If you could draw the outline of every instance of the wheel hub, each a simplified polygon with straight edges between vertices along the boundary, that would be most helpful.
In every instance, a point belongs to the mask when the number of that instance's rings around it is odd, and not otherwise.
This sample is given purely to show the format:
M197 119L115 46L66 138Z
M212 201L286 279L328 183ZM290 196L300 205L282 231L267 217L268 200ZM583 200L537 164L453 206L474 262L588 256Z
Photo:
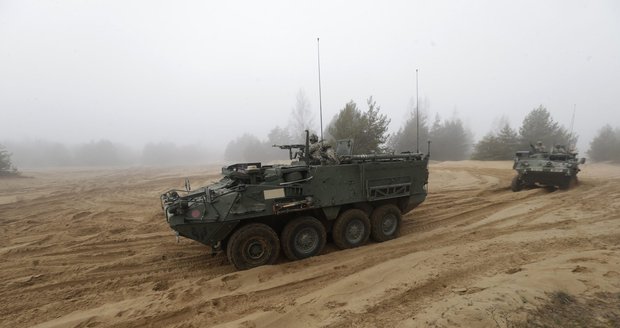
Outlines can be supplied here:
M304 253L308 253L315 249L319 243L319 237L317 232L313 229L306 228L300 231L297 235L295 239L295 243L296 247L299 251Z
M359 220L352 220L348 225L346 231L346 238L349 242L353 243L357 243L361 241L363 237L364 229L364 224Z
M247 251L249 258L256 260L262 258L265 253L265 248L263 244L261 242L257 241L251 241L248 246Z
M397 219L394 215L390 214L389 214L384 217L384 219L382 223L382 230L385 235L390 235L394 233L397 227Z

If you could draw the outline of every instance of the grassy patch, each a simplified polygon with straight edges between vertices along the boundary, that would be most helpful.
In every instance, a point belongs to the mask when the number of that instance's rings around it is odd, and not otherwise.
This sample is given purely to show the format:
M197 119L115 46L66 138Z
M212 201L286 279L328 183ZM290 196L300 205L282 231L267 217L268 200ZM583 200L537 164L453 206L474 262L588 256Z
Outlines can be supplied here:
M575 297L563 291L557 291L550 294L548 300L536 309L528 311L526 321L521 323L515 324L514 327L620 327L620 293L613 293L601 292L591 296L578 299Z

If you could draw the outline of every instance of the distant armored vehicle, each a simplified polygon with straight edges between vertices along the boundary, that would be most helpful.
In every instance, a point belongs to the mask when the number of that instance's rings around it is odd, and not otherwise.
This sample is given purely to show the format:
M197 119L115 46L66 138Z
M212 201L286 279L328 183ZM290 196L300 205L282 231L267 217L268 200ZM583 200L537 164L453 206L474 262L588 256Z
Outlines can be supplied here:
M297 260L313 256L321 253L329 234L340 249L362 246L370 237L379 242L397 238L401 227L401 216L415 208L425 200L427 193L429 154L412 153L351 155L352 140L340 141L335 152L311 154L310 139L307 132L305 144L277 146L290 151L291 165L263 165L258 162L233 164L222 169L223 178L218 182L192 191L186 178L186 190L171 190L161 195L162 207L169 225L180 235L210 246L214 253L225 250L229 261L240 270L273 263L278 259L281 248L288 259Z
M580 171L579 164L585 164L585 158L577 159L577 153L567 151L563 146L555 146L550 153L540 147L538 142L536 147L532 146L532 151L518 151L515 157L513 167L518 173L513 179L511 185L512 191L519 191L526 187L532 187L536 185L551 186L557 187L561 189L567 189L577 184L577 173Z

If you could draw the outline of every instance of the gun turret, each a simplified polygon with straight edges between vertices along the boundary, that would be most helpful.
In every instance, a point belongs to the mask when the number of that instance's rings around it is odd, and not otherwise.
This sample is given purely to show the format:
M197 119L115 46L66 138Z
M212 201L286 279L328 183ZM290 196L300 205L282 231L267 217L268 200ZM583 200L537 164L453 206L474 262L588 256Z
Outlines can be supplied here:
M279 145L274 144L272 147L277 147L281 149L288 149L289 151L289 156L291 160L298 158L300 158L300 159L304 157L304 151L306 147L306 145L302 144ZM295 149L299 151L293 152L293 151Z

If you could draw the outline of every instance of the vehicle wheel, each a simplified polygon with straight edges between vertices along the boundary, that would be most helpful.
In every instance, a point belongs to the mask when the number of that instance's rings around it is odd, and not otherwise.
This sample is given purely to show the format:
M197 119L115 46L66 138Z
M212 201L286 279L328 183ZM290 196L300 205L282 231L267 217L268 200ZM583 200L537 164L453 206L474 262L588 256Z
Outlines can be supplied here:
M400 232L401 222L401 211L396 205L388 204L379 207L374 210L370 216L371 228L371 235L372 239L378 242L381 242L397 238Z
M511 189L513 192L517 192L523 189L523 185L522 181L517 177L519 176L515 176L512 180L511 185Z
M246 225L242 227L233 233L230 238L227 245L227 256L230 262L239 270L244 270L263 265L275 263L279 255L280 249L280 243L277 235L268 225L255 223Z
M566 190L574 187L577 185L578 181L576 176L573 176L568 179L568 180L564 182L559 186L560 188L561 189Z
M302 217L293 220L287 224L282 232L281 237L282 248L287 258L291 260L298 260L314 256L320 253L326 244L326 233L325 228L321 222L315 218L311 217Z
M370 220L364 211L357 209L349 209L340 215L336 220L333 227L332 236L335 244L341 249L355 248L364 244L367 242L370 234Z

